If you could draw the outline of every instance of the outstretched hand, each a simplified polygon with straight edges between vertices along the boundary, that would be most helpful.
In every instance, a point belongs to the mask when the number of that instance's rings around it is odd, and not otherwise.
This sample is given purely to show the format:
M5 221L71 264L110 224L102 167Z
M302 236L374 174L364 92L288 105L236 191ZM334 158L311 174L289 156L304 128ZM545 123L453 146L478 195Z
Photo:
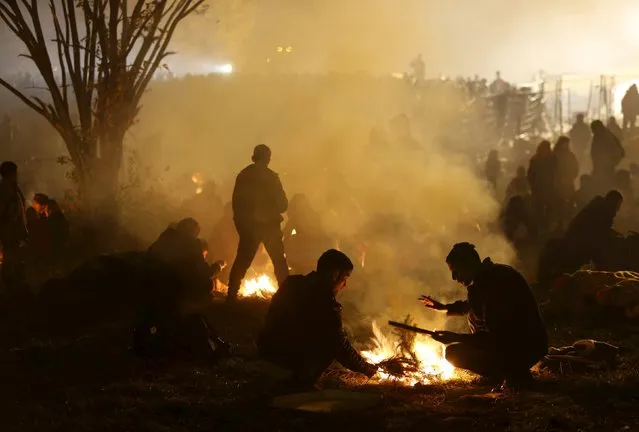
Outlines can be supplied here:
M443 304L431 298L430 296L423 295L421 296L420 296L418 300L428 308L429 308L442 311L447 309L446 305Z

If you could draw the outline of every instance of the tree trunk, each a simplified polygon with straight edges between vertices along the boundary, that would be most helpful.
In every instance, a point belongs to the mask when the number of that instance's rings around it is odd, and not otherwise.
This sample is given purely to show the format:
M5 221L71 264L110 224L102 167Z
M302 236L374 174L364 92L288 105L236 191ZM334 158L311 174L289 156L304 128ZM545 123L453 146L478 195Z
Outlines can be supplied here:
M98 142L87 147L95 147L95 149L84 150L82 160L77 157L72 159L76 170L82 209L86 216L98 222L110 222L109 225L116 222L119 209L117 197L118 192L119 174L122 161L122 154L123 134L108 134L99 139L100 151L98 151Z

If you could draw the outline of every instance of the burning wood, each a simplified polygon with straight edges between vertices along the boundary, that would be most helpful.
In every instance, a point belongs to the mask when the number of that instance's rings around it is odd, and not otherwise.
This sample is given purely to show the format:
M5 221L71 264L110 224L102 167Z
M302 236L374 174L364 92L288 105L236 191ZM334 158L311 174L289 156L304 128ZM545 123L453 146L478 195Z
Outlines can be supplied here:
M267 274L260 274L252 278L245 278L242 283L239 291L238 296L242 298L258 298L267 300L271 299L278 289L277 283ZM214 290L217 292L225 294L228 292L228 286L219 280L216 280Z
M445 360L442 345L415 333L410 334L405 331L398 332L389 337L382 332L374 321L372 327L374 337L372 341L374 345L373 349L360 352L362 356L379 367L378 378L380 382L392 381L405 385L428 384L438 381L448 380L454 376L455 370L453 366ZM406 318L404 325L410 327L410 317Z
M278 286L267 274L263 274L254 278L248 279L244 279L238 293L239 297L255 297L265 299L270 299L277 292Z

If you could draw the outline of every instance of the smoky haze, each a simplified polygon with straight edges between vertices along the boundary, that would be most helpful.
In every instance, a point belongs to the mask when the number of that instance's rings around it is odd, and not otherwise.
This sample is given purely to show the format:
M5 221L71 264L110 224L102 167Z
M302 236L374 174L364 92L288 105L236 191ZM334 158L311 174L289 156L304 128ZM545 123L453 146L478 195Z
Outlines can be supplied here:
M300 71L363 71L381 73L404 71L408 60L420 51L427 59L428 75L482 75L491 77L496 69L501 70L505 78L522 82L528 81L540 68L551 73L592 73L639 72L639 61L626 53L639 49L639 4L631 0L560 2L545 0L533 2L525 0L485 0L470 2L463 0L359 0L342 1L335 0L235 0L214 5L210 13L192 19L177 35L176 44L182 53L194 56L220 55L239 65L261 65L266 57L275 57L275 47L292 45L295 50L288 62Z
M282 72L313 72L307 75L242 75L199 77L153 83L144 98L140 119L127 138L128 155L122 177L126 185L123 201L125 222L144 244L150 242L168 222L179 217L179 203L195 191L189 177L196 172L217 183L222 200L228 201L234 175L248 163L253 146L264 142L273 148L273 169L279 172L289 196L304 192L321 215L327 232L336 239L356 239L367 244L366 262L344 296L367 318L415 314L422 324L433 318L417 306L417 295L430 293L448 300L464 295L451 281L444 259L451 246L458 241L473 241L482 256L492 256L496 261L513 262L513 252L501 236L489 233L485 226L496 219L499 206L477 174L475 154L467 158L454 157L443 143L457 132L457 95L427 101L418 111L414 97L400 81L376 76L406 69L410 59L422 52L427 65L427 74L480 75L490 77L498 68L508 80L528 80L539 68L555 72L594 73L639 67L639 63L626 53L639 47L635 22L638 6L630 0L573 2L501 0L351 0L263 1L240 0L214 4L208 14L190 17L178 31L172 48L180 53L169 60L171 66L194 59L228 61L252 71L265 71L265 59L271 56ZM405 151L389 131L388 145L373 151L368 146L371 127L387 129L390 118L404 112L412 119L412 132L425 151ZM3 55L10 58L22 50L14 43L3 44ZM293 46L290 57L276 58L276 46ZM394 226L394 231L368 228L373 218L382 218L381 227ZM202 216L201 223L210 227L219 215ZM354 261L360 259L355 251L348 251ZM11 36L3 29L2 40ZM352 76L333 72L360 73Z

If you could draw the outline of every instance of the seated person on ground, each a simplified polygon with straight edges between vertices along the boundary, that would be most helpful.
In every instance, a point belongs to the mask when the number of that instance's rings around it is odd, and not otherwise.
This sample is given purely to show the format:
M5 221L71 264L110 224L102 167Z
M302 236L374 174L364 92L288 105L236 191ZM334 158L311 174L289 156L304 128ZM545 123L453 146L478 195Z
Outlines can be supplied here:
M586 264L591 260L602 265L606 260L606 251L610 243L617 235L613 228L614 221L623 201L623 196L618 191L612 190L605 197L598 196L591 200L574 218L570 223L564 236L565 243L575 257L579 257L582 264Z
M466 287L468 291L468 299L445 305L425 295L420 299L427 307L446 312L450 315L467 315L471 333L438 332L433 338L446 345L446 359L456 367L471 371L497 383L503 381L506 386L517 386L529 384L531 380L530 368L547 354L548 345L547 334L534 297L524 277L510 266L493 263L488 257L482 262L474 246L469 243L459 243L454 246L446 260L452 274L453 279Z
M211 324L211 278L217 275L221 268L220 261L208 266L204 258L201 242L197 237L199 233L199 224L194 219L188 218L179 222L175 228L169 226L151 246L148 252L144 296L135 329L135 350L142 355L160 356L182 352L198 357L211 356L210 340L218 352L227 353L229 346L216 335Z
M334 297L346 287L346 283L353 269L353 265L349 258L341 252L332 249L325 252L317 261L317 270L306 275L292 275L287 278L274 296L266 316L265 325L258 339L258 349L263 358L285 369L292 371L294 375L293 381L303 387L313 385L334 360L350 370L372 377L376 372L378 367L365 361L352 346L343 328L341 312L342 308Z

